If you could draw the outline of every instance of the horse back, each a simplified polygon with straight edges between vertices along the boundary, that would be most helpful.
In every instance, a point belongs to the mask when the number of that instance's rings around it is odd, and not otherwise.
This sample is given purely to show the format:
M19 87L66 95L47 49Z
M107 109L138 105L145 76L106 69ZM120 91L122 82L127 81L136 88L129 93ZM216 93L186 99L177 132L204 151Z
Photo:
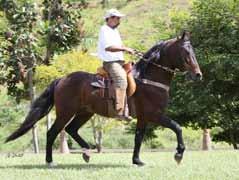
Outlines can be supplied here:
M95 74L89 73L87 72L79 71L70 74L62 78L56 87L54 96L55 98L55 102L56 110L62 111L66 111L66 109L70 109L75 112L79 112L85 111L99 114L103 116L112 117L115 115L110 116L109 110L109 106L113 108L114 101L111 97L111 99L107 98L103 98L100 94L100 89L96 87L94 87L90 84L97 78Z

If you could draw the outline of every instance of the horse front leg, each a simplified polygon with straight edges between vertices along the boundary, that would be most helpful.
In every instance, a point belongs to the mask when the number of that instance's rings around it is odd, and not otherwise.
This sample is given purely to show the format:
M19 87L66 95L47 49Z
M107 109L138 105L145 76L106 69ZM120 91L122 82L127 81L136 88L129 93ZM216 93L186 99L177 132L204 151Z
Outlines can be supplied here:
M135 143L134 150L133 154L132 163L138 165L138 166L142 166L146 164L142 162L139 157L140 150L143 139L145 133L146 125L142 127L140 127L137 123L137 126L135 134Z
M170 129L174 131L176 135L177 139L177 146L175 156L174 155L175 160L178 164L180 163L183 157L183 154L185 150L185 147L182 135L182 129L180 125L176 122L168 117L163 115L160 115L160 117L158 121L157 122L162 126Z

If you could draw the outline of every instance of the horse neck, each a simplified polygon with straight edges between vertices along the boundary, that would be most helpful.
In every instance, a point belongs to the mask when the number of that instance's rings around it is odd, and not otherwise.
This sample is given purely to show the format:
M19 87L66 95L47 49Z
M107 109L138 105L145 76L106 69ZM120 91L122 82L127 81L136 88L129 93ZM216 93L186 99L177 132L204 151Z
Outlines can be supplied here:
M171 80L172 82L173 74L165 70L150 63L149 63L148 67L145 73L145 78L150 80L164 84L170 86ZM166 63L169 61L163 59L163 57L160 61L162 62L159 64L165 67L169 67L170 66Z

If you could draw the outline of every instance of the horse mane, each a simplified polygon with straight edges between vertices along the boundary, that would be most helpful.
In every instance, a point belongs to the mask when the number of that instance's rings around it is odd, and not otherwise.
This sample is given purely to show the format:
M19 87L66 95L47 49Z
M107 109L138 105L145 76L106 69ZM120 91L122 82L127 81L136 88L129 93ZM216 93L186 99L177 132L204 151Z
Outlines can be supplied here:
M144 54L142 58L135 64L136 70L139 74L140 77L142 78L144 76L146 68L147 68L148 64L150 61L154 61L159 62L163 55L163 50L166 43L164 42L166 41L161 41L157 43L145 53Z

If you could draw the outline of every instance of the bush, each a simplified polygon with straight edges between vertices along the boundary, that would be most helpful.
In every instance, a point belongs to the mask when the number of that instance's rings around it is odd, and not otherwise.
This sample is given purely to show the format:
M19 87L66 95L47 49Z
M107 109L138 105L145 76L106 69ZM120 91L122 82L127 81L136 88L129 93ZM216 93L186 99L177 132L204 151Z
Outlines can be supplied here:
M58 55L54 57L54 62L49 66L42 65L37 67L36 72L36 83L37 87L41 89L45 87L53 80L61 77L76 71L85 71L93 73L96 72L97 67L100 66L100 61L95 57L90 55L90 54L77 51L73 51L67 53L63 55Z
M190 23L191 30L195 33L194 42L200 47L204 49L204 53L209 50L215 53L239 53L239 47L238 49L239 39L239 24L238 20L239 16L238 10L239 4L239 0L226 0L228 1L220 0L207 0L209 1L196 0L194 4L192 16Z
M18 127L22 120L23 115L26 113L25 110L26 106L24 103L20 104L17 104L14 99L6 94L6 89L0 87L0 100L1 98L0 105L0 150L6 151L9 150L13 150L17 151L19 150L23 150L29 147L30 141L29 136L24 136L26 137L22 138L16 142L12 143L4 144L4 142L7 136L11 133Z
M185 10L180 10L176 8L172 8L169 13L169 14L171 21L170 26L174 32L174 34L175 34L179 35L182 31L183 30L187 28L188 26L188 20L190 17L190 12Z

